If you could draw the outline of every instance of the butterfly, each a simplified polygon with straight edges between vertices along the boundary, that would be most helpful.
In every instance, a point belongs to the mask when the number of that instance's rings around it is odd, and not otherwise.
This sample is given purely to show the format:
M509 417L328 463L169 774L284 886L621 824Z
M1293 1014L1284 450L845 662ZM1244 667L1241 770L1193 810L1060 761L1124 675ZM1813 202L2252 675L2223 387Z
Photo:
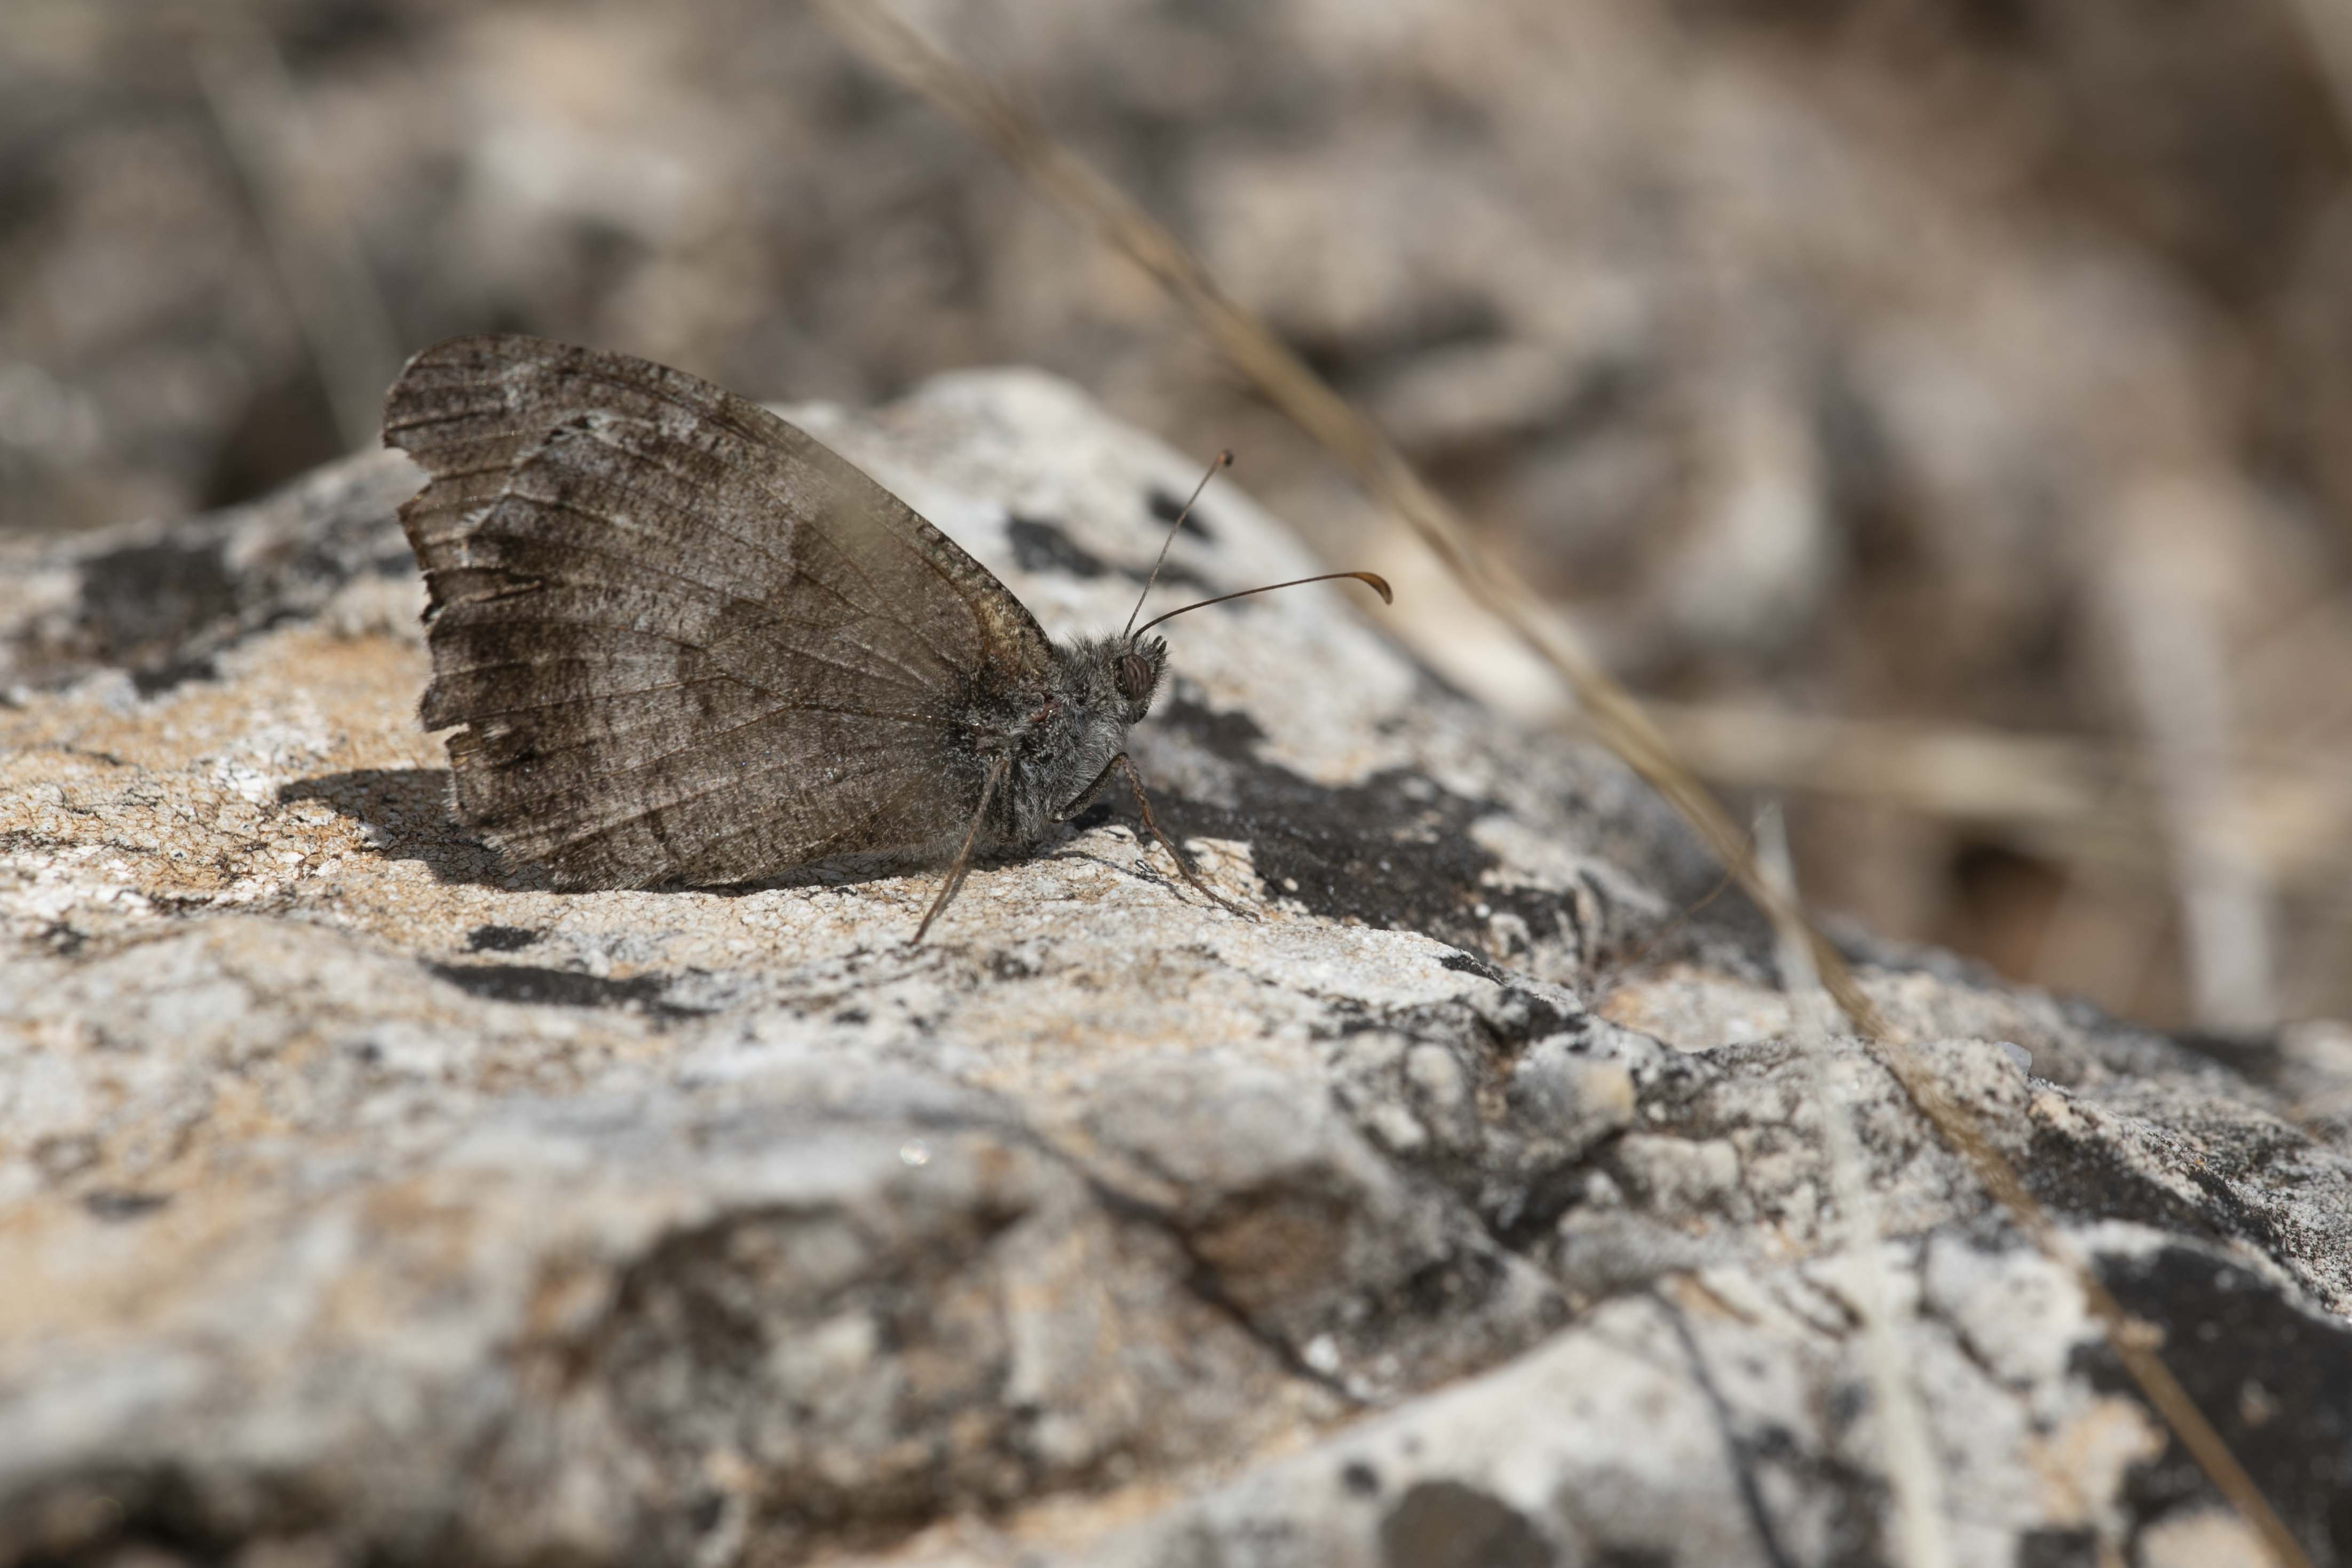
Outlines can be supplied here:
M1195 889L1227 908L1160 828L1124 742L1160 686L1168 650L1150 627L1056 642L992 573L888 491L808 434L751 402L685 373L626 355L511 334L445 341L411 359L386 396L383 438L422 466L430 482L400 509L400 521L426 580L432 678L419 708L423 724L448 736L457 814L512 861L540 864L562 889L751 882L836 857L881 854L950 864L913 941L920 942L980 854L1029 848L1123 776L1144 825ZM1366 583L1391 602L1389 584L1370 573L1334 573Z

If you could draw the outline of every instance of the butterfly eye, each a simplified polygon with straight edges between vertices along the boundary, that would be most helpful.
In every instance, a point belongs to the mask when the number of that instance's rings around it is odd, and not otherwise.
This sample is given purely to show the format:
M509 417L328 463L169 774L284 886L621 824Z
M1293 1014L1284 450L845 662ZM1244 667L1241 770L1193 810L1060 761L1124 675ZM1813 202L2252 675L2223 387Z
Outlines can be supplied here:
M1141 701L1150 695L1153 683L1152 672L1147 661L1139 655L1129 653L1122 656L1118 661L1116 678L1122 695L1131 701Z

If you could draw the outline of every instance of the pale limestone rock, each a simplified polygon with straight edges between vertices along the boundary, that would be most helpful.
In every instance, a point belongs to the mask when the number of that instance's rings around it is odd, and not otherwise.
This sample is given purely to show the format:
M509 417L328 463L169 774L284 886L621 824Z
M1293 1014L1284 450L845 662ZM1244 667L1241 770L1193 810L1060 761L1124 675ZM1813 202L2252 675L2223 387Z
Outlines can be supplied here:
M1173 688L1135 741L1166 816L1249 920L1204 905L1116 813L973 878L924 948L905 945L936 876L804 876L754 889L559 894L496 859L450 819L443 753L413 719L426 671L413 573L388 511L415 479L399 458L361 458L240 512L142 527L0 563L0 1563L1274 1563L1432 1566L1807 1562L1885 1555L1885 1483L1815 1092L1753 918L1722 901L1677 922L1717 879L1660 805L1591 749L1515 732L1433 682L1336 591L1276 595L1173 625ZM2052 1206L2317 1550L2352 1479L2352 1220L2337 1036L2316 1025L2221 1062L2072 1006L1860 942L1866 984ZM1856 1121L1961 1563L2196 1551L2227 1533L2103 1355L2070 1279L2021 1243L1869 1056L1842 1037L1821 1047ZM800 415L977 552L1057 632L1118 625L1160 540L1150 497L1186 483L1192 465L1032 373L956 375L881 413ZM1172 553L1176 592L1238 587L1308 569L1285 531L1224 488Z

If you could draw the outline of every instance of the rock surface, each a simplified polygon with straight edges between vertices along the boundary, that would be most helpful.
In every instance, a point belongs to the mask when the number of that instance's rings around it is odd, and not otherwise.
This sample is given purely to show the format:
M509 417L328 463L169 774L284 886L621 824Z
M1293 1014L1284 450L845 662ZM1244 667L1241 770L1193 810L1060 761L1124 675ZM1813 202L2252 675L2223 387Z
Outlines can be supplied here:
M1166 817L1248 920L1203 905L1115 812L973 879L923 948L905 946L934 877L810 878L750 889L558 894L498 861L451 820L440 745L415 727L422 595L389 512L416 477L385 454L353 459L253 509L16 552L0 580L0 1562L34 1563L738 1563L1493 1565L1881 1562L1893 1551L1881 1426L1856 1329L1859 1256L1838 1247L1815 1062L1797 1046L1758 923L1709 891L1715 874L1660 806L1603 755L1505 728L1416 668L1334 593L1313 589L1210 611L1172 627L1174 688L1136 738ZM2352 1031L2326 1024L2199 1050L1917 953L1856 945L1868 986L2027 1173L2321 1562L2352 1558ZM1855 1042L1822 1046L1856 1123L1958 1563L2252 1563L2253 1544L2120 1378L2065 1274L2028 1248ZM799 413L1002 574L1057 633L1123 618L1191 464L1031 373L950 376L881 414ZM1278 525L1224 489L1171 556L1178 589L1244 587L1307 565Z

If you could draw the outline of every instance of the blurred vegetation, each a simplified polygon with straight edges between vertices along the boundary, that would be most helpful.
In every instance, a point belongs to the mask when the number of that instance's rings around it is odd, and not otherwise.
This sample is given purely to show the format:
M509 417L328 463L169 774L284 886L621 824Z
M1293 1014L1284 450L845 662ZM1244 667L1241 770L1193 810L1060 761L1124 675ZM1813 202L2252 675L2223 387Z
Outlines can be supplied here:
M1822 906L2159 1022L2229 1027L2352 1007L2352 35L2336 0L1416 1L912 0L903 8L1185 237L1241 300L1376 416L1718 782L1743 797L1786 796L1801 881ZM197 4L10 0L0 56L0 530L58 533L248 498L371 437L373 402L404 353L450 332L503 327L631 350L765 397L877 401L954 364L1042 363L1188 449L1238 448L1243 482L1333 558L1399 581L1398 626L1451 679L1530 719L1562 716L1550 682L1457 599L1407 535L1223 366L1153 288L1031 195L980 145L871 72L793 0Z

